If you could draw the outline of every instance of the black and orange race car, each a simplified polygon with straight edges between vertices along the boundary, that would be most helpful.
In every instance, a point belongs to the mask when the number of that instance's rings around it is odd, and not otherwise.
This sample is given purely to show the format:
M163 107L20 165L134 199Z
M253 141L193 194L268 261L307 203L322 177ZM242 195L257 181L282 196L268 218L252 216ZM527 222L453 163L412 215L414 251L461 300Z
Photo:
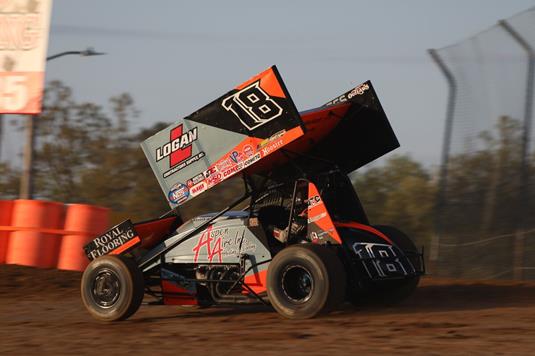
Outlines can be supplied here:
M370 82L362 84L318 108L298 113L276 68L271 67L189 116L178 121L144 141L141 146L172 209L161 217L150 221L134 223L127 219L84 247L91 262L83 274L81 290L84 305L95 318L110 321L126 319L138 309L146 295L150 304L210 306L214 305L262 303L270 304L283 316L289 318L309 318L336 308L346 301L357 304L370 300L392 303L403 300L414 291L424 270L423 255L406 235L394 227L370 224L347 174L400 146ZM206 192L205 199L221 199L207 192L215 185L234 177L242 178L245 193L221 211L202 215L185 222L180 217L179 206Z

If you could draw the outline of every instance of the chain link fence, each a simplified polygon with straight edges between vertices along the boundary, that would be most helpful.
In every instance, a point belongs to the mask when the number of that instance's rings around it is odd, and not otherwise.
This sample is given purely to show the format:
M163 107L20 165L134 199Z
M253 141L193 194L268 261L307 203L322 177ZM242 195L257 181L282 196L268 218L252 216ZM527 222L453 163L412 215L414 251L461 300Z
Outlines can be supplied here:
M436 50L430 50L430 54L446 77L449 85L449 97L436 212L436 234L431 248L430 259L433 274L453 277L472 278L535 279L535 151L532 144L534 134L531 128L535 55L535 8L531 8L461 42Z

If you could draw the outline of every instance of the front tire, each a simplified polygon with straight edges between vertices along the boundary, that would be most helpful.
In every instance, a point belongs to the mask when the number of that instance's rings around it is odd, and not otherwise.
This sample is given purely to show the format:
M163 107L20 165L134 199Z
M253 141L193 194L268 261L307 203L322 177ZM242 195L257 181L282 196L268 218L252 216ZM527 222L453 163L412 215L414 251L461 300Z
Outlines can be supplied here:
M103 321L116 321L126 319L137 311L143 299L144 293L144 281L142 273L136 264L133 260L124 256L107 255L96 259L91 262L83 273L81 284L81 293L83 304L92 316L97 319Z
M332 310L342 304L344 300L346 284L345 270L340 260L331 247L309 244L288 246L275 256L269 266L267 280L267 293L270 301L275 310L284 317L291 319L306 319Z

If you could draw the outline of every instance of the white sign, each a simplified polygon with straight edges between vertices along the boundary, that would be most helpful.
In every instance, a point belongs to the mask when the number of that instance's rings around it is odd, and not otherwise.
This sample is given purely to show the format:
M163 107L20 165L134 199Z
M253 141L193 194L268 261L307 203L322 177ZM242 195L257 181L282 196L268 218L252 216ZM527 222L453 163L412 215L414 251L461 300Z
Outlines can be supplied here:
M41 112L41 105L43 90L47 47L52 0L0 0L0 113L25 114L36 114Z

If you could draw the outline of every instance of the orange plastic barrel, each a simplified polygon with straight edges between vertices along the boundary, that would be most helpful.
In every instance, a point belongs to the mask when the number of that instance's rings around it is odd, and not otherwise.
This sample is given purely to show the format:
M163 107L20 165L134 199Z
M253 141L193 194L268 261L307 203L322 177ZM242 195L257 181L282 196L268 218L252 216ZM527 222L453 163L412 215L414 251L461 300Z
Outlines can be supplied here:
M52 268L56 266L61 240L61 234L46 233L38 230L41 229L62 229L63 225L64 211L64 205L61 203L38 200L15 200L12 215L12 226L23 228L18 231L11 232L7 252L6 263L12 264L16 264L46 268ZM24 231L24 228L30 228L29 231Z
M83 271L89 262L83 251L83 246L97 236L106 231L109 225L109 209L92 205L80 204L72 204L67 206L66 216L64 230L82 232L84 234L65 235L62 240L57 267L59 269Z
M13 206L13 200L0 200L0 227L10 227L11 225L12 214ZM9 240L10 231L6 231L0 230L0 264L5 263L7 251Z

